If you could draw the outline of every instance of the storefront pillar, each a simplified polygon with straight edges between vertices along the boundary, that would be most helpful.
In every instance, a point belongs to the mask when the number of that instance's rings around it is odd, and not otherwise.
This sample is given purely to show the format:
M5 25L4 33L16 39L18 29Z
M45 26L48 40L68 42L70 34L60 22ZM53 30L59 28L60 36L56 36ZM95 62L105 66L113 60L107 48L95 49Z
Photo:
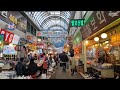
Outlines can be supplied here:
M87 65L86 60L87 62L86 57L86 40L84 40L83 43L83 54L84 66L84 72L87 72Z

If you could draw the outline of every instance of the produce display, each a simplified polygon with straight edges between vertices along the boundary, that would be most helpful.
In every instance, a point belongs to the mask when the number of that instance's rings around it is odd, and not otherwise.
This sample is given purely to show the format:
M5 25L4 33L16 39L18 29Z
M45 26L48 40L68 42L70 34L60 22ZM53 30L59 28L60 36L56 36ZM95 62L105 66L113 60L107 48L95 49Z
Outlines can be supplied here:
M105 63L101 65L101 68L109 69L113 68L113 65L109 63Z
M0 79L13 79L16 75L15 71L2 71L0 74Z

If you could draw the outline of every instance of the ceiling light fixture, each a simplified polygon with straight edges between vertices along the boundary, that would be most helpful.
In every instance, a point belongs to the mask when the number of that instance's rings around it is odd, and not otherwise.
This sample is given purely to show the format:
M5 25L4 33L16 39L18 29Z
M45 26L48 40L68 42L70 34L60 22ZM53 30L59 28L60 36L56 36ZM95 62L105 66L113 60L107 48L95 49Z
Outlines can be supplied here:
M95 41L99 41L99 37L95 37L94 40Z
M106 33L102 33L101 36L101 38L105 39L106 37L107 39L107 34Z

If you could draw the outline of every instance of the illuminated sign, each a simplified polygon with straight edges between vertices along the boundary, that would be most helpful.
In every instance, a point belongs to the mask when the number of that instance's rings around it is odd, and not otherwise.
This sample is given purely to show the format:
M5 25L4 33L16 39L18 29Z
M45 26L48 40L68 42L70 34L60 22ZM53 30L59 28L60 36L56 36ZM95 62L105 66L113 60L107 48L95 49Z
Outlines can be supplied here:
M117 46L120 45L120 33L116 34L115 34L111 36L111 43L113 46Z
M84 26L84 19L72 19L70 22L72 27L79 27Z

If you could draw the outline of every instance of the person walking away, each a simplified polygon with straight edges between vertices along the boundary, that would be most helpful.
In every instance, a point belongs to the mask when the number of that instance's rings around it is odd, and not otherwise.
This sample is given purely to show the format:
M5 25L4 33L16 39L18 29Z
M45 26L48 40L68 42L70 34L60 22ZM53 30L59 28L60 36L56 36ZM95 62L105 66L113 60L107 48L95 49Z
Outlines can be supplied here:
M39 54L38 59L39 63L37 64L38 68L38 69L40 72L38 76L37 77L41 76L43 72L43 63L41 61L43 60L40 60L41 56L40 58L41 54Z
M67 55L66 55L64 51L61 56L62 63L63 71L66 71L66 64L69 60Z
M32 53L31 52L28 56L28 57L30 61L32 57Z
M47 75L48 63L47 59L46 58L43 62L43 73Z
M27 74L32 76L32 78L36 79L36 74L38 69L37 65L34 61L34 58L31 58L30 62L27 69Z
M48 59L50 60L48 61L50 66L52 67L52 56L51 53Z
M48 64L48 58L44 52L43 54L43 73L47 74Z
M36 61L37 59L37 54L34 54L34 57Z
M16 64L15 69L17 75L20 76L25 75L26 68L24 64L23 63L24 58L20 58L20 61Z
M38 54L38 60L40 60L41 56L42 55Z
M58 59L58 54L55 54L54 60L55 58L56 65L57 67Z
M74 57L74 55L71 55L70 59L70 63L71 75L74 75L75 70L76 66L76 61Z
M56 65L55 61L55 57L56 56L52 55L52 66L54 69Z

